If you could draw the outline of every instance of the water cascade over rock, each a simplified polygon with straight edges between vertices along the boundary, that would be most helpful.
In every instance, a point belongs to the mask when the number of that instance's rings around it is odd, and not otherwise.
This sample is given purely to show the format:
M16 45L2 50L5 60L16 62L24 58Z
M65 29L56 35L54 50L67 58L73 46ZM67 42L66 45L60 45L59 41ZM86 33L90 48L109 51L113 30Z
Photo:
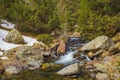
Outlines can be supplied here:
M80 38L81 37L69 37L67 43L66 44L67 48L66 46L66 51L65 55L61 56L59 60L55 61L55 63L60 64L67 64L65 65L70 64L77 62L79 61L75 58L74 59L74 54L77 54L78 52L78 48L82 46L82 45L86 43L86 41L85 40ZM84 56L87 60L88 57L85 57L85 54ZM81 56L80 54L79 56ZM82 54L82 56L83 56L83 55Z

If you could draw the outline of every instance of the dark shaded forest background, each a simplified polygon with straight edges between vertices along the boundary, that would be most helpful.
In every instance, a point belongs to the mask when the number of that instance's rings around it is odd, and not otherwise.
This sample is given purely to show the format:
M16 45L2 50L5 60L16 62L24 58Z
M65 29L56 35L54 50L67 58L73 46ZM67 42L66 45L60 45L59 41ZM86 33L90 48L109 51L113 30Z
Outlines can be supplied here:
M63 32L64 27L67 26L67 30L68 32L72 32L76 31L80 33L81 35L82 36L87 39L92 39L97 36L102 35L112 36L116 33L120 31L120 0L0 0L0 19L5 19L16 24L16 28L20 31L25 32L31 32L37 34L49 34L53 31L57 31Z

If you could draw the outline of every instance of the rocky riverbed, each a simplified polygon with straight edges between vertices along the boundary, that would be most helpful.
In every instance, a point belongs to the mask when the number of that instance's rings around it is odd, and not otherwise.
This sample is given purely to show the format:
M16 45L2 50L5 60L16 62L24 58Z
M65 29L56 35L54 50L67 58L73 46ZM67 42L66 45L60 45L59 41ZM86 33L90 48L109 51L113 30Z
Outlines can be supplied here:
M0 80L50 80L119 80L120 78L120 33L117 34L111 38L108 37L104 35L99 36L94 39L90 41L87 41L81 40L80 36L77 34L72 35L72 41L69 39L62 39L64 38L54 40L50 47L49 47L43 43L36 40L35 39L23 36L20 32L13 28L10 32L0 29L0 52L4 55L0 55ZM77 51L74 53L69 53L73 51ZM58 61L56 64L55 61ZM71 62L68 64L66 63ZM58 64L59 61L60 64Z

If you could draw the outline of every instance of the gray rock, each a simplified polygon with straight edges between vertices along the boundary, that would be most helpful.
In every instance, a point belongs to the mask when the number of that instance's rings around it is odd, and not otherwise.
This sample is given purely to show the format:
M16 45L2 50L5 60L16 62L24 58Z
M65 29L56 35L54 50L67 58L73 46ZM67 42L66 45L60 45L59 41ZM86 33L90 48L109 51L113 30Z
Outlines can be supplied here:
M30 61L29 63L28 61L29 69L36 69L40 67L41 63L38 61Z
M5 53L3 54L9 58L11 58L11 55L16 55L19 60L22 61L27 61L28 62L32 60L38 60L43 61L43 54L42 56L43 51L40 50L42 49L31 47L33 46L21 46L16 48L3 52Z
M23 63L18 60L12 59L8 59L10 60L4 60L2 63L4 67L6 73L9 74L16 74L22 71L24 66L24 63Z
M77 63L73 64L72 64L64 68L57 72L57 74L62 75L71 75L78 74L80 72L79 68L79 64Z
M31 47L33 46L21 46L16 48L15 48L4 52L4 55L10 59L14 61L13 62L16 60L17 60L23 65L22 68L25 69L30 69L35 70L33 69L39 68L43 61L43 53L42 55L43 51L40 50L42 49ZM22 65L17 65L18 67Z
M111 40L113 39L107 38L109 37L102 35L104 36L100 36L89 42L82 46L80 50L82 51L89 50L101 49L108 48L114 44L115 43Z
M20 72L21 70L22 72L22 68L18 67L14 65L9 65L5 68L5 72L11 74L16 74Z
M22 44L25 43L21 33L17 30L16 29L12 29L5 38L4 40L7 42L18 44Z

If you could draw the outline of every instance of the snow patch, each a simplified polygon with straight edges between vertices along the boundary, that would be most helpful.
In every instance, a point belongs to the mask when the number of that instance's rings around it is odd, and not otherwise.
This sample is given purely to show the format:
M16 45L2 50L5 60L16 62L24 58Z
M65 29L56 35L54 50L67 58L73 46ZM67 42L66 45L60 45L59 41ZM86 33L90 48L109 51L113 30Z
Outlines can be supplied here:
M18 46L22 46L20 44L16 44L5 42L4 39L7 35L9 31L4 30L0 29L0 46L1 50L9 50ZM23 36L24 39L27 44L24 45L31 46L33 45L33 43L37 43L44 44L41 42L39 42L35 39L27 36Z
M1 20L1 26L5 28L11 29L15 27L15 24L13 24L5 20Z

